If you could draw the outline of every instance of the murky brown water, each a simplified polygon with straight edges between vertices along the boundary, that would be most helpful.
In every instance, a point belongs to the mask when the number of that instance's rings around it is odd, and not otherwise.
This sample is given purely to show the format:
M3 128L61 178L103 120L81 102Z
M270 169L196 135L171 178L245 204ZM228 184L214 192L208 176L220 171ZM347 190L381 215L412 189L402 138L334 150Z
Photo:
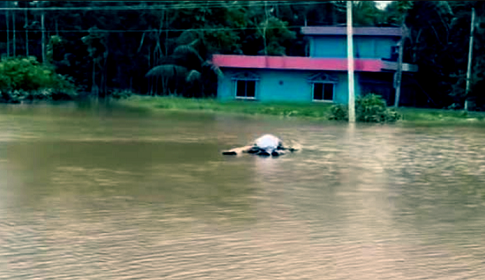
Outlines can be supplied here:
M121 110L70 106L11 107L3 106L0 110L0 279L360 279L485 279L485 129L456 127L438 128L405 128L397 126L357 126L354 130L345 125L193 114L166 114L152 115ZM243 145L264 133L272 133L300 144L304 148L301 152L276 159L247 156L222 157L220 150Z

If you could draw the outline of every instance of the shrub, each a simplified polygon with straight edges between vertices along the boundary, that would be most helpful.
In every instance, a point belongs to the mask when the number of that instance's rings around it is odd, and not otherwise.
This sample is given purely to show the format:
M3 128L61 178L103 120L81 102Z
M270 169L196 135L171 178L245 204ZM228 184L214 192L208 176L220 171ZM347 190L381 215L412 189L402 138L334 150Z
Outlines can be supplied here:
M35 57L17 57L13 58L2 58L0 62L0 88L1 94L0 101L11 103L17 103L24 99L29 100L39 99L44 100L48 99L57 100L61 100L72 99L76 94L76 89L71 79L65 76L60 75L55 72L52 66L42 64L38 63Z
M342 104L336 104L338 105L333 105L330 110L330 120L348 121L348 107Z
M377 123L394 122L400 119L401 115L393 109L388 109L385 102L381 96L373 94L368 94L363 97L359 97L356 101L356 106L355 110L356 114L356 121L361 122L370 122ZM330 120L348 120L348 106L341 104L333 105L331 109Z
M63 91L56 90L50 89L40 89L38 90L32 90L28 91L22 90L12 90L0 91L0 103L19 103L23 101L44 100L52 100L56 101L65 100L71 100L74 98L74 94Z
M111 92L110 97L116 99L124 99L128 98L134 94L129 90L115 90Z

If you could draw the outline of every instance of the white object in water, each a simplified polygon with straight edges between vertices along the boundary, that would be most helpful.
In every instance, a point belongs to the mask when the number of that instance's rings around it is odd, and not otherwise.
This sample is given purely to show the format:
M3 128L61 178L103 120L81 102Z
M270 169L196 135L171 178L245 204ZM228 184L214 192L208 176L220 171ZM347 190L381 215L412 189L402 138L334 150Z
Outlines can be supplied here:
M255 146L260 147L258 148L266 150L269 149L275 149L281 146L282 146L282 141L278 138L270 134L267 134L255 140Z

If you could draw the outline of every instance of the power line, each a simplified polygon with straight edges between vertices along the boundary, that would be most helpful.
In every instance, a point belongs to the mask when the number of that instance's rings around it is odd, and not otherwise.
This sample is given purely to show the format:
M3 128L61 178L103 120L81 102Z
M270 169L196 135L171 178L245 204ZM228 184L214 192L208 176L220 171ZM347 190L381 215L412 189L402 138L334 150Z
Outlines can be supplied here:
M213 1L204 3L178 4L169 6L161 5L145 6L117 6L95 7L43 7L21 8L0 8L0 11L101 11L116 10L121 11L150 10L154 9L173 10L197 8L224 8L231 7L231 5L224 1ZM257 30L259 27L248 27L228 28L199 28L177 29L158 29L136 30L118 30L110 29L82 30L77 29L67 30L56 30L56 32L69 33L87 33L91 32L106 33L138 33L166 31L171 32L181 32L189 30L197 31L246 30ZM322 2L316 1L306 1L308 2L298 1L293 2L287 1L272 1L266 4L281 6L296 6L313 5L334 3L327 1ZM247 2L239 2L237 7L264 7L265 2ZM8 31L13 32L25 32L25 30L18 30L14 31L5 29L0 31L0 32L4 32ZM29 29L29 32L40 32L40 29ZM288 26L289 29L300 28L303 26ZM117 1L102 1L105 2L119 2ZM277 27L272 28L270 26L269 29L277 29ZM83 1L71 1L74 2L85 2ZM160 1L156 3L164 3Z
M234 30L255 30L260 28L258 27L242 27L238 28L198 28L176 29L158 29L136 30L112 30L106 29L84 30L54 30L57 32L62 32L85 33L91 32L106 33L111 33L109 32L117 33L121 33L128 32L126 33L145 32L152 32L167 31L172 32L195 31L211 31ZM40 32L40 29L30 29L29 32ZM300 28L303 26L289 26L286 28ZM281 27L267 27L267 29L278 29ZM14 32L25 32L25 30L17 30ZM5 32L8 30L4 29L5 30L0 30L0 32ZM11 33L15 31L10 30Z
M218 2L212 3L207 3L176 4L168 6L162 5L154 5L150 6L146 5L132 6L117 6L95 7L37 7L15 8L0 7L0 11L115 11L113 10L119 11L150 10L177 10L184 9L207 8L230 8L231 5L224 2ZM322 1L306 2L299 2L301 1L289 2L288 1L280 2L272 1L267 4L282 6L296 6L311 5L328 4L329 2ZM235 7L264 7L264 3L255 3L247 0L246 4L239 3L238 6L232 6Z
M182 4L172 5L168 7L164 5L142 6L117 6L95 7L44 7L22 8L0 8L0 11L81 11L103 11L111 10L126 11L160 9L169 10L173 10L197 8L219 8L231 7L231 5L223 1L213 1L213 2ZM160 29L138 30L118 30L98 29L94 32L103 33L138 33L162 31L177 32L182 32L188 30L200 31L241 30L255 30L259 27L242 27L238 28L205 28L173 29ZM308 1L306 2L272 1L270 5L287 6L293 5L297 6L323 4L328 4L329 2ZM239 3L238 7L264 7L265 3L263 2L249 2ZM69 33L87 33L94 30L85 30L73 29L71 30L56 30L56 32ZM30 32L40 32L40 29L29 29ZM301 28L301 26L288 26L288 28ZM24 30L17 30L13 32L24 32ZM105 1L108 2L118 2L116 1ZM10 30L0 30L4 32Z

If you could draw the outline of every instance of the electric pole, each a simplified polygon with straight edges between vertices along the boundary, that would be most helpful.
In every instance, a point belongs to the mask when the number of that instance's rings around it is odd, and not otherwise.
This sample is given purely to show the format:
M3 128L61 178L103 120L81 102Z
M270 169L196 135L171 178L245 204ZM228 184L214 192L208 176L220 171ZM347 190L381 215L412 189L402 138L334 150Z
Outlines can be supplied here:
M395 78L394 82L395 92L395 98L394 107L399 107L400 95L401 92L402 74L403 56L404 44L406 37L406 30L403 22L401 26L401 38L398 47L398 58L397 71L394 78Z
M347 48L348 72L349 94L348 104L349 112L349 123L355 123L355 97L354 88L355 90L354 83L354 64L353 41L352 17L352 5L353 5L352 1L347 1Z
M467 112L468 108L468 96L470 88L470 84L472 65L473 44L474 34L475 10L476 9L472 8L470 37L469 46L468 63L467 67L466 82L466 91L464 108Z

